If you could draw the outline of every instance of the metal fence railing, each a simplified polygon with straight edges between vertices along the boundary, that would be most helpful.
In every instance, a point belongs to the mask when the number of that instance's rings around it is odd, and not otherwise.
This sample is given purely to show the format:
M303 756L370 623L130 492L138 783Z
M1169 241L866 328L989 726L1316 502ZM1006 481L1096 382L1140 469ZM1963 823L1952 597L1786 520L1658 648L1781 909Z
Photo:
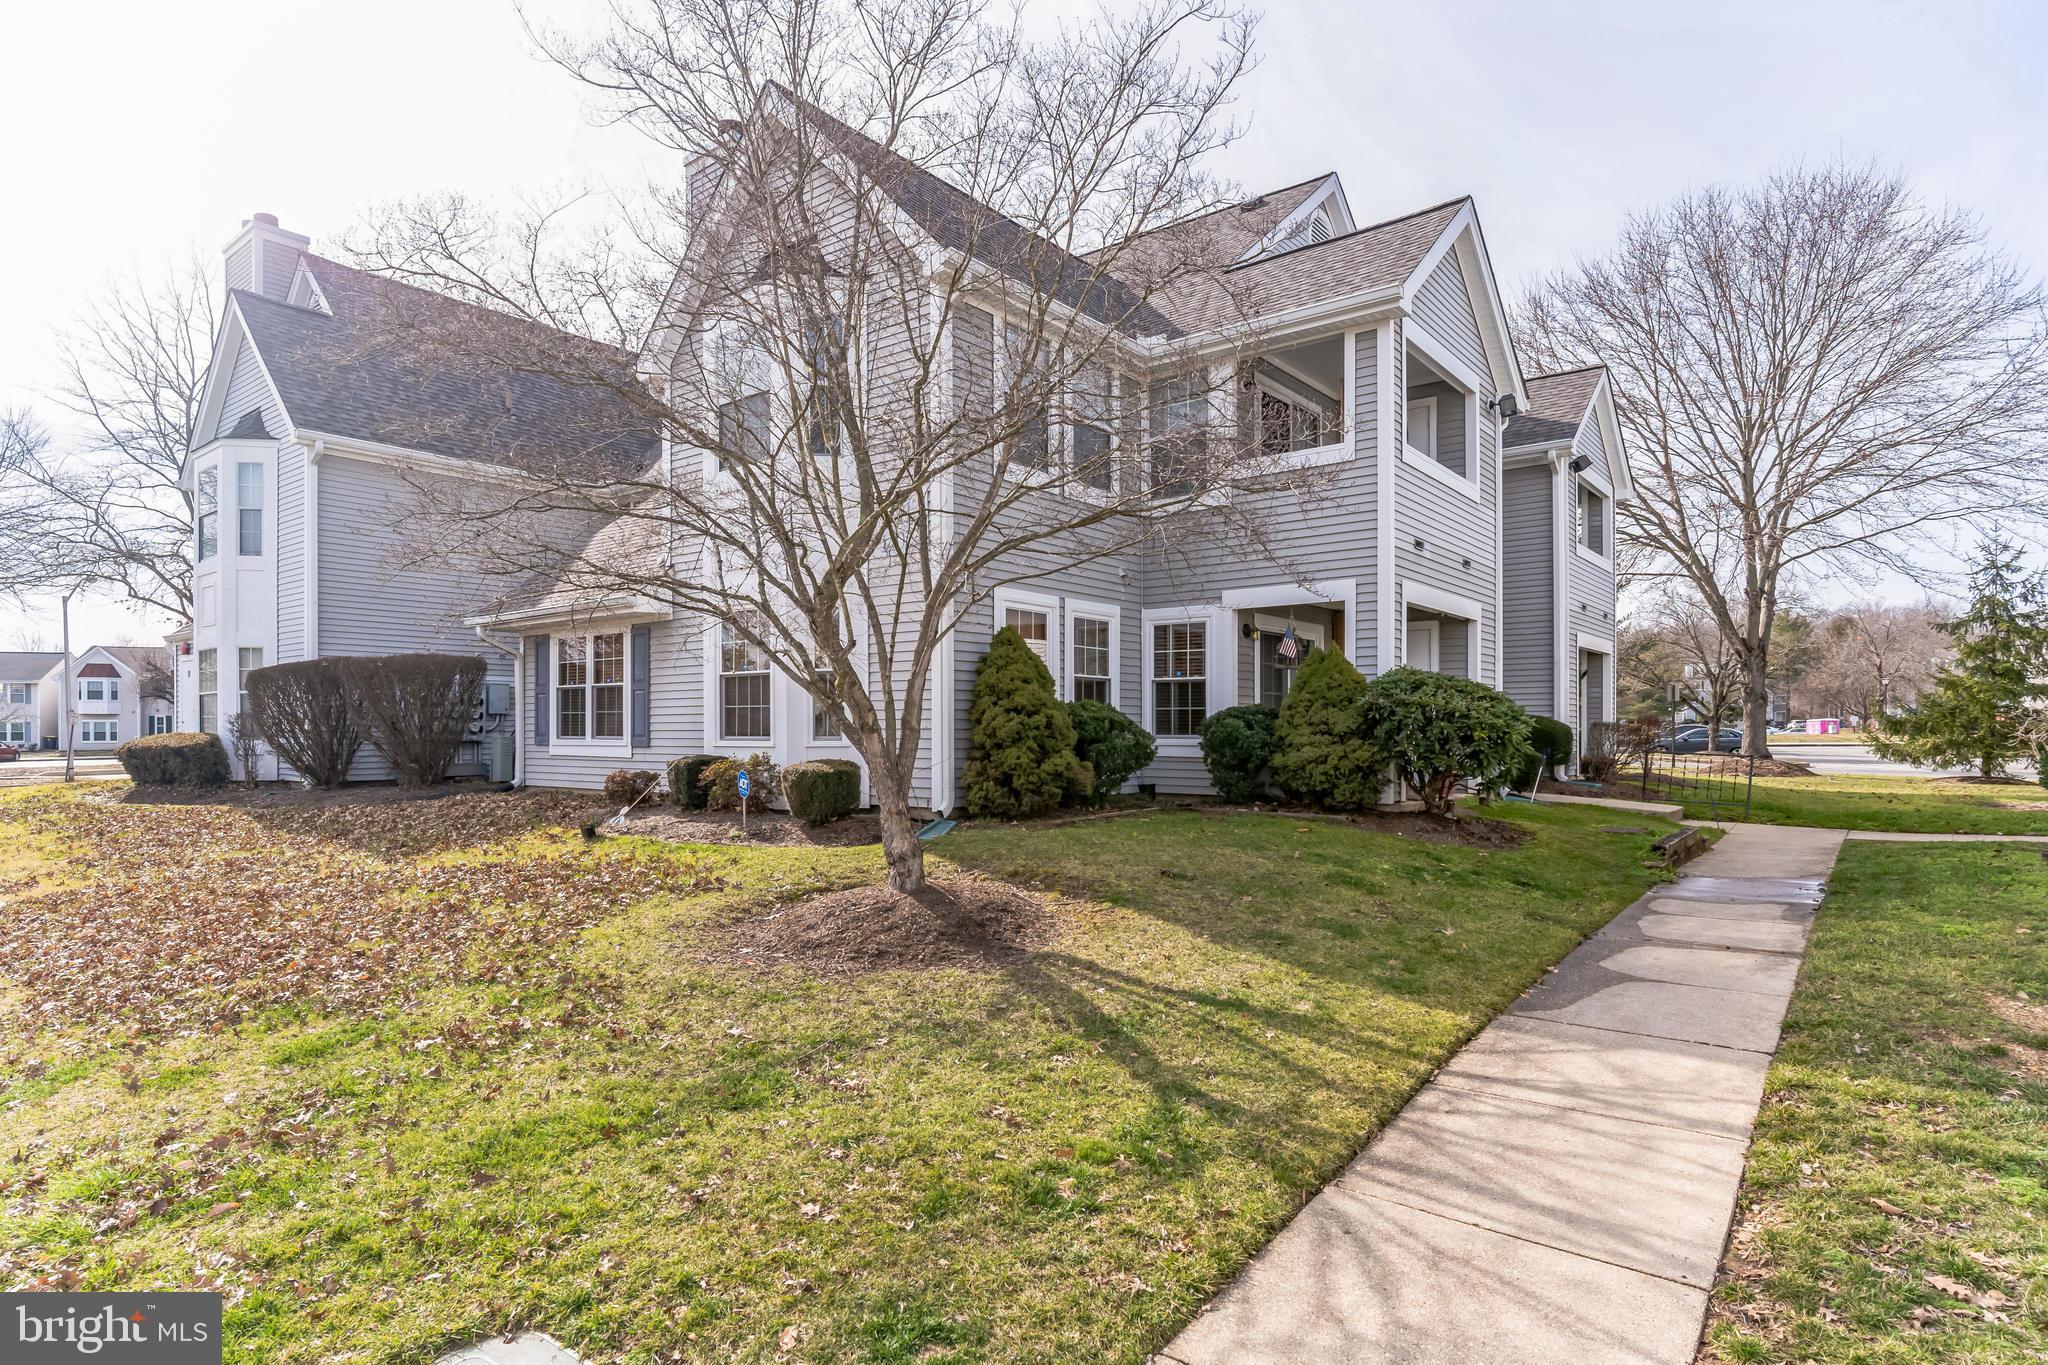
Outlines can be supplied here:
M1614 779L1616 784L1636 787L1644 800L1662 800L1696 807L1705 806L1708 820L1747 819L1751 812L1755 759L1746 756L1706 752L1679 754L1650 751L1624 757Z

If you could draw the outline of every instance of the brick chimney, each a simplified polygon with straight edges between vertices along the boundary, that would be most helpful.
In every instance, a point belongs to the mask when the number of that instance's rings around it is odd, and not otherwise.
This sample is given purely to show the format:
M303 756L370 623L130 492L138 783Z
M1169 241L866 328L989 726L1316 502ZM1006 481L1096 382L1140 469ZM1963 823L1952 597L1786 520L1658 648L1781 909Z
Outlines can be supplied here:
M301 253L311 244L308 237L282 229L275 214L257 213L243 222L241 230L224 248L225 276L227 288L248 290L282 301L288 296Z

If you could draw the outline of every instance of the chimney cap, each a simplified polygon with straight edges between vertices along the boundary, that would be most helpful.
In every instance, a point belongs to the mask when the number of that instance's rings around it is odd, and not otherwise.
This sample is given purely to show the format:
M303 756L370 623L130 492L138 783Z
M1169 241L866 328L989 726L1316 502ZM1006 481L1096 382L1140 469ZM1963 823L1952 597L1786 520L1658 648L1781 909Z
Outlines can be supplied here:
M275 214L264 212L258 212L251 215L254 223L275 227L279 226L279 221Z

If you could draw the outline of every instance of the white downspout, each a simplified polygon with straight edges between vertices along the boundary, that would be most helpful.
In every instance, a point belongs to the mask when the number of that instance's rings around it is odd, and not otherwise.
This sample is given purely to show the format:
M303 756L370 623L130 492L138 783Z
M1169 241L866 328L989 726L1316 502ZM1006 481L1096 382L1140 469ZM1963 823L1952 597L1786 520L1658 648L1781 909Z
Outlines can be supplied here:
M509 656L513 660L514 670L512 689L513 695L511 713L513 719L515 756L512 784L516 789L524 786L527 727L524 710L526 695L523 648L509 648L489 634L484 626L476 625L472 627L480 642Z

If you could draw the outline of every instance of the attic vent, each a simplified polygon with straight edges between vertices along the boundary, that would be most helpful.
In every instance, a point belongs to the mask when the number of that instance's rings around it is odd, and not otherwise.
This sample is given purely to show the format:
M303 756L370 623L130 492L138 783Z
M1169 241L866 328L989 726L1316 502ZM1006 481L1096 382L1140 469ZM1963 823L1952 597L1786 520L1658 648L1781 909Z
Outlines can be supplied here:
M1309 220L1306 226L1307 241L1319 243L1328 240L1331 235L1330 225L1326 212L1319 209Z

